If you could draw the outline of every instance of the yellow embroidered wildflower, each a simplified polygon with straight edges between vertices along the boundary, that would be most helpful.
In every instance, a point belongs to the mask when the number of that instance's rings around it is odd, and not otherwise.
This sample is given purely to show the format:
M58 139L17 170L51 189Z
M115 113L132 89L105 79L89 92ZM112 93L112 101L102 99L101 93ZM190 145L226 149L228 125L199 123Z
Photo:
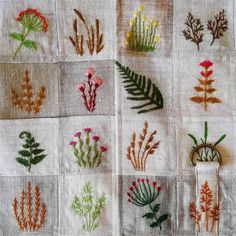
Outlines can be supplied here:
M128 45L128 41L126 39L125 44L127 47Z
M128 39L131 35L130 32L127 32L126 35Z
M143 7L142 3L139 7L139 11L142 12L144 7Z
M130 20L129 23L130 26L133 26L134 22L134 20Z
M147 30L150 28L150 24L146 24L145 27L146 31Z
M156 21L154 20L153 24L155 27L158 26L158 21Z
M142 19L145 23L146 19L146 16L142 16Z
M155 36L155 42L157 42L157 44L160 40L160 36L158 35L159 36Z
M137 17L138 15L137 11L134 11L134 17Z
M154 18L151 18L150 21L151 24L154 24L154 20L155 22Z

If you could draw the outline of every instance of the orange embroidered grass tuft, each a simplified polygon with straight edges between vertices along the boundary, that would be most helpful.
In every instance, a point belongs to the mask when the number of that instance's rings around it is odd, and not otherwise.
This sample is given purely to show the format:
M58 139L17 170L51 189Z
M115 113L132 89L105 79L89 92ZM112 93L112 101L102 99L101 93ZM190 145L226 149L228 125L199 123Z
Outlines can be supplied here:
M189 211L190 219L191 217L194 221L196 225L198 233L200 231L200 227L199 223L201 219L201 215L199 211L198 211L196 206L194 202L193 202L191 203L190 203L189 207Z
M12 86L11 89L11 98L13 105L28 113L32 113L36 114L36 113L40 112L41 107L45 98L46 98L45 94L46 88L43 86L40 87L38 93L34 96L32 89L32 85L31 85L28 71L26 69L21 86L22 92L20 95Z
M145 121L143 130L139 137L137 148L136 147L136 133L134 132L131 138L131 141L127 149L127 153L126 155L128 160L130 160L135 170L140 171L146 171L146 164L148 156L154 154L155 150L158 148L160 141L154 142L153 141L156 134L156 130L153 131L147 139L147 140L144 146L144 142L147 136L148 129L148 125L147 121Z
M38 186L35 187L34 199L35 197L34 205L32 205L31 183L29 182L28 181L27 187L27 191L25 194L24 189L21 193L20 200L20 216L18 213L18 203L16 198L14 198L14 200L12 204L13 214L15 216L16 220L18 226L21 231L29 231L34 232L39 230L43 225L45 220L46 212L46 207L44 203L41 203L40 196L40 190ZM27 213L27 219L25 216L25 210ZM34 210L33 215L32 212L32 207Z

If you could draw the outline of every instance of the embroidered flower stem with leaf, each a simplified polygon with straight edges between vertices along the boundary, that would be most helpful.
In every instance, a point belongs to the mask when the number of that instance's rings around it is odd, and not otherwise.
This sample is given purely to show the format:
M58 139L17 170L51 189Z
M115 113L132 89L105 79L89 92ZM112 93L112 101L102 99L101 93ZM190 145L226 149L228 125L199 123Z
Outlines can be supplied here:
M156 45L160 40L160 36L156 34L158 23L154 18L151 18L149 22L146 22L146 16L142 15L143 7L144 6L140 5L138 13L136 10L134 13L134 18L130 20L130 24L131 28L129 32L126 33L126 39L125 43L128 49L140 52L145 52L154 51L156 47Z
M161 93L157 86L153 83L152 83L151 79L147 78L143 75L139 75L134 72L130 70L130 68L122 65L117 61L116 60L116 65L117 65L120 72L121 77L123 78L123 82L125 85L124 87L127 92L127 93L131 95L131 96L126 98L129 100L136 101L144 101L144 103L138 106L131 107L131 109L139 109L138 114L144 113L156 110L163 108L163 98Z
M34 193L34 201L32 201L31 184L31 182L28 182L26 192L23 188L23 192L22 190L21 194L19 203L15 197L12 206L13 214L16 220L18 226L21 231L26 231L35 232L42 228L45 221L46 213L46 206L43 201L42 203L40 197L40 188L37 186L35 186ZM19 206L19 211L18 208L18 204Z
M201 32L205 29L204 28L203 24L202 24L200 19L196 18L189 12L187 18L185 22L185 24L187 27L188 28L182 31L182 32L186 40L190 40L197 45L198 50L199 50L199 46L203 39L204 34Z
M16 161L22 165L28 168L28 172L29 170L30 172L32 165L35 165L42 161L46 156L43 152L44 152L44 149L41 149L39 148L40 144L36 142L35 141L34 137L28 132L24 131L20 133L19 138L23 140L24 140L25 143L22 146L22 151L21 149L18 153L18 157L16 157Z
M21 34L16 32L10 33L9 37L21 43L19 44L18 48L15 51L13 56L13 60L16 58L17 54L20 50L23 47L31 49L37 50L37 44L35 41L29 40L28 39L29 34L32 32L46 32L48 28L48 24L45 18L40 12L35 9L33 9L29 8L20 12L19 12L16 18L16 21L20 23L23 27L23 33Z
M145 120L144 127L141 134L139 135L139 139L136 146L136 133L134 132L132 136L131 141L127 149L127 159L130 160L133 166L136 171L146 171L146 163L148 156L154 154L155 150L158 148L160 141L154 142L153 141L156 134L156 130L154 130L147 138L148 128L148 124ZM148 138L147 139L147 140L144 139Z
M103 158L103 154L107 151L107 147L103 146L98 147L98 145L100 137L98 136L92 136L92 141L90 135L90 134L92 130L89 128L85 128L84 130L84 134L81 133L83 132L78 132L73 136L77 139L76 141L72 141L68 144L72 146L72 147L74 155L76 158L76 163L82 168L93 168L98 167L101 163ZM85 135L84 139L83 135Z
M45 86L41 86L38 91L33 100L33 98L34 94L32 90L32 84L31 86L29 75L27 69L25 72L24 78L23 76L21 87L22 89L22 93L18 93L12 86L11 89L11 98L13 105L14 105L19 108L23 111L30 113L32 113L31 112L35 114L39 112L45 98L45 93L46 89Z
M90 112L92 113L95 109L96 105L97 91L98 87L99 87L102 85L103 81L100 77L96 77L94 78L93 76L95 72L93 68L87 68L85 74L87 78L87 81L78 84L77 87L78 92L80 92L84 101L85 108ZM87 92L86 90L87 88Z
M200 191L200 202L199 200L200 205L200 209L198 210L196 205L194 202L190 203L189 208L189 214L191 219L195 221L196 227L197 232L200 232L200 221L203 221L205 224L205 230L208 232L212 232L214 228L215 224L219 219L219 209L220 209L218 204L213 204L213 196L214 198L212 191L209 187L209 185L207 181L205 181L202 185Z
M217 153L212 147L211 149L204 147L201 151L201 149L197 151L197 157L198 155L197 161L215 161L216 158L217 160ZM208 144L208 124L205 120L204 125L204 137L202 138L200 138L200 142L198 142L197 138L193 135L192 134L188 134L188 136L192 139L194 144L193 149L197 148L200 144ZM215 147L223 141L226 136L226 134L223 134L213 145L213 147Z
M159 227L161 231L162 229L162 223L168 218L168 214L164 214L158 217L157 214L159 212L160 208L160 204L156 202L157 197L158 197L161 190L161 186L156 186L157 184L154 180L151 184L149 180L150 179L138 179L137 181L133 181L131 187L130 185L129 190L127 193L129 203L130 202L135 205L140 207L144 207L146 206L148 207L150 211L143 215L142 217L153 221L150 225L151 228L154 228Z
M102 212L103 207L104 209L106 199L106 195L103 191L102 195L97 198L96 202L95 202L93 190L90 182L87 182L84 186L80 195L80 196L75 195L72 205L72 207L77 215L83 220L83 222L82 229L87 232L91 232L95 230L99 225L98 224L98 219Z
M213 104L222 102L219 98L210 96L207 95L210 94L211 94L217 90L211 86L212 84L215 80L208 78L212 75L213 71L208 69L214 64L211 61L207 60L202 62L199 65L203 67L205 71L201 71L200 75L201 73L202 78L198 78L198 80L200 83L200 85L194 87L195 91L199 93L203 93L203 96L196 96L189 98L194 102L199 104L203 103L204 105L204 110L207 111L208 105L208 103Z

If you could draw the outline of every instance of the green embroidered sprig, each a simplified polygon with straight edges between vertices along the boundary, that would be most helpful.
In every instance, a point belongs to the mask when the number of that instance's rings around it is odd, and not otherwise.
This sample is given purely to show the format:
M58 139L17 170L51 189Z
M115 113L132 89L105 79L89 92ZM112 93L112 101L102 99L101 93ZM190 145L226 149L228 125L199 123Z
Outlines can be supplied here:
M218 156L216 151L212 148L210 149L205 147L197 151L197 160L200 161L214 161L217 157ZM194 144L193 149L197 148L200 144L206 144L209 142L207 141L208 135L208 124L205 120L204 125L204 137L202 138L200 138L200 143L198 143L197 139L194 135L190 134L187 135L193 140ZM220 143L223 141L226 136L226 134L223 134L213 145L213 147L215 147Z
M27 167L30 172L32 165L35 165L42 161L46 156L44 153L43 155L44 149L39 149L40 144L36 142L35 141L34 137L32 137L31 133L24 131L20 133L19 138L25 141L25 142L22 146L22 151L21 149L18 153L19 156L15 158L17 162Z
M95 230L98 226L98 219L101 214L105 204L106 198L106 194L103 192L101 196L97 198L96 203L95 203L93 191L92 187L90 182L87 182L84 186L80 195L80 196L75 195L72 205L72 207L77 215L80 216L80 217L83 221L82 229L87 232L91 232Z
M121 65L118 61L116 61L116 65L117 65L120 72L121 77L123 78L123 82L125 85L124 87L128 94L132 95L126 98L133 101L142 101L146 102L138 106L131 107L131 109L139 109L138 114L144 113L156 110L163 108L163 98L161 93L157 86L153 83L152 83L151 79L147 78L143 75L136 74L135 72L131 71L129 67Z
M128 199L128 201L137 206L142 207L148 206L150 210L150 211L142 216L142 217L147 219L150 220L154 220L150 225L151 228L154 228L159 227L161 231L162 229L162 223L168 218L168 214L164 214L158 217L157 214L160 208L160 204L159 203L155 203L155 201L159 195L161 188L160 186L157 186L157 182L153 181L154 182L150 183L149 179L138 179L137 181L133 181L127 193Z

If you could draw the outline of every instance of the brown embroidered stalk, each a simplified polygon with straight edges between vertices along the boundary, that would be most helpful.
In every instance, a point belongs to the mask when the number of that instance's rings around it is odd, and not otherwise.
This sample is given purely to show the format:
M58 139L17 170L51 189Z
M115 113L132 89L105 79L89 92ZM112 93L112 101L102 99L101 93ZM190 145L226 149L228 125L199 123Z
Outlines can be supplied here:
M209 185L207 181L205 181L202 185L200 191L200 201L199 199L200 205L200 209L202 213L203 214L200 213L195 204L194 202L190 203L189 207L189 211L190 219L191 217L194 221L196 225L196 229L199 233L200 232L200 228L199 221L204 220L205 226L205 231L208 232L212 232L214 228L215 222L219 220L219 205L217 204L213 205L213 195L212 191L209 187ZM202 214L204 216L203 220ZM208 226L211 224L211 227Z
M211 44L212 46L216 38L217 39L218 39L223 36L224 32L228 30L228 22L225 15L224 8L223 10L218 13L219 14L214 15L214 19L213 20L209 20L207 25L207 29L211 31L212 36L212 40Z
M192 101L199 104L202 103L204 104L204 110L207 111L208 105L208 103L214 104L216 103L220 103L222 102L219 98L210 96L207 95L210 94L211 94L217 90L211 86L211 84L215 81L209 78L213 72L212 70L208 70L213 64L211 61L207 60L200 63L200 66L204 67L204 71L201 71L200 75L201 73L202 78L198 78L199 83L200 81L200 86L195 86L194 88L196 92L200 92L203 93L203 96L195 96L190 98Z
M137 148L136 147L136 133L134 132L131 138L131 141L127 149L127 159L130 160L133 166L136 171L146 171L146 165L147 157L155 152L159 145L160 141L154 142L153 141L156 134L156 130L153 131L147 139L147 140L144 146L144 143L147 136L148 129L148 125L147 121L145 121L143 130L139 137Z
M37 95L34 96L32 89L32 85L31 85L28 71L26 69L25 73L24 77L23 77L21 86L22 92L23 93L18 93L12 86L11 89L11 98L13 105L17 107L26 112L35 114L39 112L43 103L44 99L46 98L45 94L46 88L43 86L40 87L38 92Z
M196 18L189 12L186 20L185 23L187 27L188 28L182 31L182 32L186 40L190 40L196 44L199 51L199 45L203 40L203 36L205 35L201 32L204 30L204 25L202 24L200 19Z
M18 226L21 231L29 231L34 232L39 230L43 225L45 221L46 211L46 207L44 203L41 203L40 196L40 190L38 186L35 187L34 196L35 202L34 200L34 205L32 205L31 184L31 182L28 182L27 187L27 191L25 194L24 189L21 193L20 202L20 216L18 213L18 202L16 198L14 198L12 205L13 211L13 215L15 216L17 223ZM27 211L27 220L25 216L25 215L25 211ZM34 208L34 212L32 215L32 208Z

